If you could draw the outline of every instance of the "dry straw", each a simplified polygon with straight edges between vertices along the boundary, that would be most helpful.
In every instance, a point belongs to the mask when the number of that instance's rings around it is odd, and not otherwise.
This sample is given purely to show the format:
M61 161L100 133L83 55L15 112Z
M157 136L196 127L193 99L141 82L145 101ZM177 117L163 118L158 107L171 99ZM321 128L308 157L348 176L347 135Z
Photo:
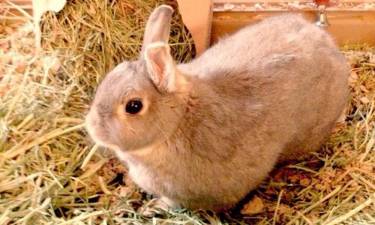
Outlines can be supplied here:
M128 0L119 1L85 0L71 0L62 12L56 15L48 14L44 17L42 25L42 44L44 51L37 55L30 26L26 26L10 35L3 26L1 30L0 56L0 224L288 224L375 224L375 176L374 172L375 158L375 49L367 47L352 47L343 49L353 67L350 79L351 96L345 118L337 126L330 139L320 152L311 155L307 160L281 166L253 193L262 204L258 214L240 215L239 210L218 215L209 212L180 210L164 212L156 218L144 218L138 210L151 200L151 196L140 191L127 177L126 169L115 159L92 144L83 128L84 116L98 83L108 71L121 61L135 59L139 53L145 20L154 6L160 4L156 1ZM175 58L179 61L190 60L194 50L190 36L181 23L180 17L176 16L173 21L171 44Z

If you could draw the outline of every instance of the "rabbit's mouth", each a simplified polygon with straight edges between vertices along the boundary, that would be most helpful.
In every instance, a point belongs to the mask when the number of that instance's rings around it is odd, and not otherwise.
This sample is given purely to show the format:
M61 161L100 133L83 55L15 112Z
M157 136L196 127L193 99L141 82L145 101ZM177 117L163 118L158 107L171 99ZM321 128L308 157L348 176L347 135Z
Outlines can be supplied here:
M103 140L103 139L106 139L102 137L103 135L98 134L98 130L95 126L95 124L92 120L89 115L86 118L85 124L86 130L87 130L89 135L94 142L99 145L113 150L120 150L120 146L119 148L117 145L109 143L108 142Z
M116 154L119 159L123 161L127 161L128 157L127 158L128 154L125 152L131 152L136 154L139 155L149 154L149 152L155 147L150 146L144 147L140 149L135 149L131 151L126 151L128 150L119 147L118 145L112 144L102 140L103 139L99 137L101 136L97 134L97 130L89 118L87 117L86 121L85 122L86 130L88 131L89 135L97 145L110 149Z

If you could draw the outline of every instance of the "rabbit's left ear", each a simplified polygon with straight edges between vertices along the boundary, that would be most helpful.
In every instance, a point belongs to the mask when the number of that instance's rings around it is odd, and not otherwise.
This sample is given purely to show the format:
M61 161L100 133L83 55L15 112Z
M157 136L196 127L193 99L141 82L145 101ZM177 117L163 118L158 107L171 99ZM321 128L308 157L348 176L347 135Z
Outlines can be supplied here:
M159 90L163 92L167 91L168 92L172 92L176 90L176 80L177 72L175 64L173 59L170 53L170 47L166 44L162 42L157 42L148 45L145 50L144 55L146 63L147 70L149 74L151 79Z

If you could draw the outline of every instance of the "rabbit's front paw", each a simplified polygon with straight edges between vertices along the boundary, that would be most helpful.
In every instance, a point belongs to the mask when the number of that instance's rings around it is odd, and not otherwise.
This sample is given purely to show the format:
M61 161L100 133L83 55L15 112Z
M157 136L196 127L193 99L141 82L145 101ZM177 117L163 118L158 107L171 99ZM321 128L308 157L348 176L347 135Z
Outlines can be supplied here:
M145 205L144 206L140 208L140 214L145 217L153 217L156 215L160 215L165 213L165 211L167 211L173 207L173 205L171 201L168 198L164 197L160 197L162 198L157 198L153 199Z

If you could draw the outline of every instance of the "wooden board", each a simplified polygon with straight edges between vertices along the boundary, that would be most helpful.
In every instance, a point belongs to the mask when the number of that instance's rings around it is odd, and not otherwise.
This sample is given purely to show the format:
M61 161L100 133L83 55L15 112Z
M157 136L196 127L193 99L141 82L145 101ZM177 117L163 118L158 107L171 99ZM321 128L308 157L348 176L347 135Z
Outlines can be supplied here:
M313 11L317 10L317 6L316 1L327 6L327 11L375 11L375 0L299 0L295 1L291 0L213 0L214 12L226 12L228 11L235 12L270 11Z
M195 42L195 46L197 55L201 54L210 44L210 35L212 19L212 0L204 0L194 1L194 3L190 0L178 0L179 9L184 23L187 26L191 33Z
M216 42L221 37L231 33L249 24L255 23L267 17L289 12L300 13L304 15L310 21L315 22L317 18L317 9L312 0L216 0L203 0L206 2L211 2L212 6L212 11L206 10L199 10L200 7L195 4L199 1L183 0L178 0L180 7L182 16L186 25L192 34L199 54L208 46L205 38L201 37L211 33L210 40L211 44ZM365 44L375 45L375 0L330 0L330 5L327 9L327 15L330 26L326 28L340 45L349 44ZM209 18L213 14L212 25L205 18ZM253 6L258 3L260 7L267 6L264 8L257 7L255 11ZM273 5L278 6L271 9L266 7ZM190 7L192 10L182 10L186 7ZM202 14L209 13L208 17ZM199 38L195 37L202 36Z
M342 45L347 44L351 44L366 43L371 45L375 45L375 12L330 12L327 14L330 25L327 29L334 37L338 44ZM214 43L221 37L231 33L249 24L253 24L262 20L265 18L279 14L284 12L248 12L244 13L238 12L215 12L213 18L211 36L211 42ZM311 11L309 12L301 12L305 17L312 22L316 20L316 11Z
M296 1L290 0L213 0L214 3L241 3L258 2L311 2L314 0L294 0ZM375 1L373 0L329 0L332 2L340 2L357 3L371 3Z

